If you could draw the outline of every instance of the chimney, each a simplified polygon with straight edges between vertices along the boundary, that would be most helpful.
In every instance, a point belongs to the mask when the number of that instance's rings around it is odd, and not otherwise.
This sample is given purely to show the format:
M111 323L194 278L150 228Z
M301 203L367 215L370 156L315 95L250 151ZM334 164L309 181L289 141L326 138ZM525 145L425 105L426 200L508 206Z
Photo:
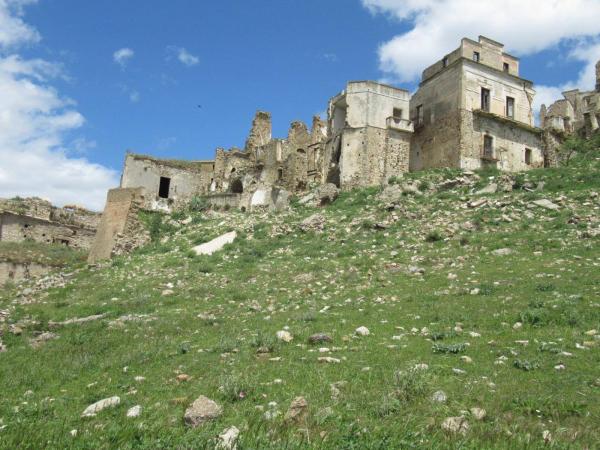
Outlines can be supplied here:
M596 64L595 69L596 67L596 91L599 92L600 92L600 59Z

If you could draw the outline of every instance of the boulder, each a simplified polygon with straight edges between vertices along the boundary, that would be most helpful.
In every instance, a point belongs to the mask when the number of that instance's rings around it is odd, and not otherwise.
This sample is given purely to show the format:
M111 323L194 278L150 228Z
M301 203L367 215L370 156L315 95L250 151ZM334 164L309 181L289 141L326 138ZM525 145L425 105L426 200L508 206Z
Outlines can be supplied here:
M449 417L444 420L441 426L443 430L453 433L467 434L465 433L469 430L469 425L465 418L461 416L457 417Z
M322 206L333 203L337 198L339 194L339 190L335 184L327 183L320 186L319 187L316 192L316 197L320 206Z
M237 450L237 442L240 432L239 428L232 426L224 430L219 436L219 440L215 448L218 450Z
M285 415L285 420L289 422L300 422L305 420L308 414L308 403L304 397L300 396L294 399L291 403L289 408Z
M494 194L498 191L498 185L495 183L490 183L489 185L484 188L479 190L480 191L475 192L475 195Z
M308 338L308 342L313 345L314 345L326 342L332 342L332 338L328 335L324 333L317 333L312 335Z
M208 421L218 418L222 413L222 407L212 400L204 396L199 396L186 410L184 416L184 420L186 424L194 428L199 426Z
M142 411L142 407L139 405L138 405L131 407L127 412L126 417L133 418L139 417L140 416Z
M278 340L288 343L292 341L293 339L293 337L291 333L287 331L283 330L279 330L281 331L277 331L276 336Z
M532 202L533 205L541 207L545 209L552 210L559 210L560 208L559 206L552 202L546 199L539 199L541 200L536 200Z
M211 255L215 252L220 250L227 244L233 243L237 236L237 232L233 231L216 238L206 243L197 246L192 249L198 255Z
M313 214L301 222L299 226L301 230L305 232L311 231L322 232L324 227L325 221L325 217L320 214Z
M120 404L120 397L116 396L112 396L114 397L106 398L90 405L82 412L82 417L93 417L99 412L107 408L116 406Z

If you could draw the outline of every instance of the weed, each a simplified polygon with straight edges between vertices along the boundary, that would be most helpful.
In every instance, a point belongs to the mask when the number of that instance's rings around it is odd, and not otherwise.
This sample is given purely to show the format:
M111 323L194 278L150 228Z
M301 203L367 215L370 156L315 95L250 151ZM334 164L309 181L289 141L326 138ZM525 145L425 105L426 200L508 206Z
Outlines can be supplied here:
M432 348L434 353L447 354L456 354L464 352L468 346L464 343L459 343L457 344L451 344L447 345L439 344L434 344Z

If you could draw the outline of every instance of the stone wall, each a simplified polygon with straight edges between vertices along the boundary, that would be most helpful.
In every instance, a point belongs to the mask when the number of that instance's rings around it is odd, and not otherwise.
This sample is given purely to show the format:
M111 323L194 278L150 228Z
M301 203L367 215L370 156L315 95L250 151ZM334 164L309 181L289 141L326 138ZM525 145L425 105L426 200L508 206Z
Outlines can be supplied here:
M52 270L52 267L41 265L37 263L19 263L7 261L0 261L0 287L9 281L13 281L13 282L35 278L45 274Z
M110 258L113 254L116 244L120 241L119 248L132 247L125 244L120 237L124 236L130 239L138 239L137 234L141 228L134 224L137 220L139 209L146 204L143 194L143 188L118 188L108 191L107 200L102 219L97 232L95 240L89 254L88 260L91 264L101 260ZM135 234L129 234L132 230L136 230ZM126 236L124 232L128 232Z
M193 196L208 192L211 181L214 163L210 161L204 162L163 160L144 155L127 153L120 188L142 188L144 199L144 208L151 210L158 210L169 211L187 204ZM161 178L169 179L169 189L166 197L160 197L160 190Z

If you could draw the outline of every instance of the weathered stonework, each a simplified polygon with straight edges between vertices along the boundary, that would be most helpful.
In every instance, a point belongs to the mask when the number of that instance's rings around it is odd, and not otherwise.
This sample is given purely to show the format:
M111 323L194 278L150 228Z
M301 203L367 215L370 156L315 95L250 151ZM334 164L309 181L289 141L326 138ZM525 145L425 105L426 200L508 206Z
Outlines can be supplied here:
M531 82L519 77L519 60L503 52L503 45L482 36L478 42L464 38L459 48L425 70L419 89L411 100L411 116L416 126L411 148L411 170L444 167L475 169L491 165L505 171L519 171L544 166L544 143L541 129L534 127L533 98L535 93Z
M547 108L543 104L540 116L541 126L545 129L558 133L557 136L561 133L570 134L578 134L584 136L589 136L600 129L600 60L596 65L596 85L594 91L581 91L578 89L563 92L563 99L558 100Z
M76 249L88 250L92 245L100 218L100 214L74 206L67 206L60 208L52 206L49 202L35 198L0 200L0 241L19 242L30 240L41 243L51 244L55 243L67 245Z

